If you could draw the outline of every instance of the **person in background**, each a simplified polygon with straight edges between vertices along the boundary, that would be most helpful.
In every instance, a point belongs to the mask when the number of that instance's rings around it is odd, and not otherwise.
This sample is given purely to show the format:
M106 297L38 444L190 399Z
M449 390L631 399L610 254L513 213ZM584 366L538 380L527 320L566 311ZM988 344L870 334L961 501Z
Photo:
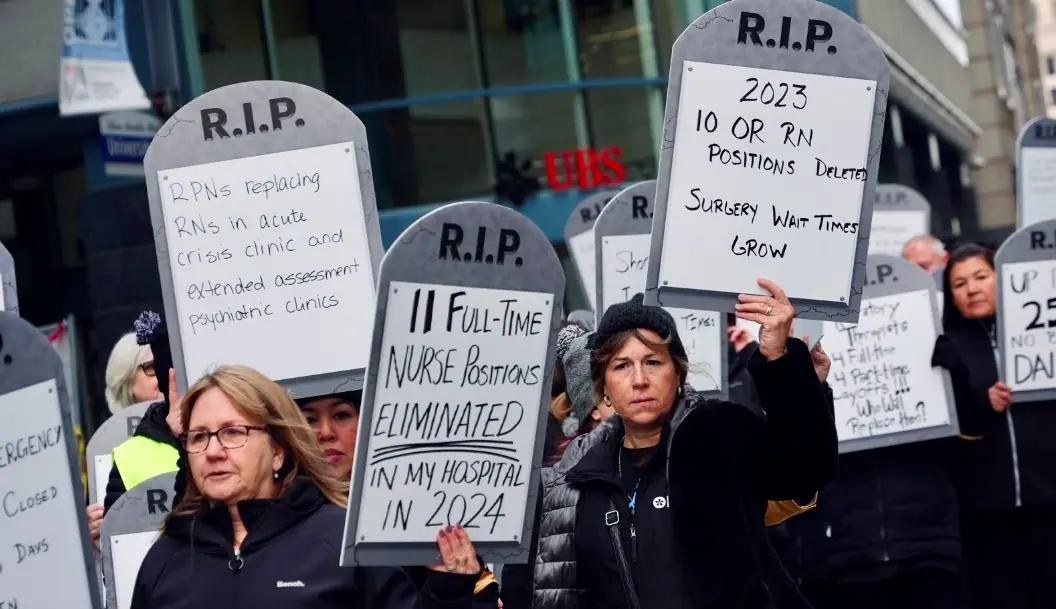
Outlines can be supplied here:
M332 472L343 485L346 493L353 471L358 431L362 391L353 391L295 400L323 453L323 458ZM474 588L473 609L489 609L497 606L499 595L499 585L494 575L487 568L483 568ZM417 586L423 587L428 577L427 569L415 567L409 567L405 569Z
M765 419L743 405L704 398L685 388L688 360L672 316L661 308L644 306L641 295L607 310L590 342L594 402L611 405L617 413L590 433L574 439L557 465L544 470L533 601L536 609L647 607L783 608L808 606L785 572L765 535L764 518L768 499L801 499L806 503L832 475L836 459L836 432L806 345L788 336L795 311L779 286L762 278L758 284L770 295L740 295L736 310L740 317L762 324L758 351L749 364L766 414Z
M188 476L182 498L167 519L161 536L146 554L134 586L131 609L223 606L235 609L246 607L411 609L471 608L473 586L481 568L467 534L459 527L445 527L436 534L441 563L432 567L420 592L402 569L375 567L340 568L341 537L345 522L346 488L323 458L313 434L300 411L283 387L256 371L243 366L224 366L207 375L189 389L182 401L181 426L188 431L180 436L187 455Z
M129 333L122 336L115 344L108 359L105 372L105 396L109 410L114 414L122 409L136 403L162 400L163 396L158 387L153 355L149 345L137 343L136 333Z
M158 377L155 359L151 346L144 336L139 335L138 328L142 326L141 320L137 319L137 332L125 334L116 343L110 354L105 373L106 386L105 395L110 411L115 414L122 409L137 403L151 401L158 402L164 400ZM97 547L104 514L125 489L119 475L114 479L116 469L112 468L106 491L109 497L101 504L87 505L86 512L92 541ZM177 453L174 436L169 444L172 449L165 458L167 463L170 457L174 460ZM122 460L129 470L139 464L129 464L128 454L124 454ZM167 353L167 343L163 349Z
M318 443L323 452L324 459L338 477L347 484L351 477L353 466L359 422L359 414L362 391L338 393L320 397L296 400L309 426L315 434Z
M921 234L913 237L906 242L902 251L902 257L923 269L930 274L938 273L944 269L949 259L949 255L943 243L937 238L929 234Z
M1056 580L1056 441L1056 400L1017 403L1013 392L1001 378L996 359L1001 355L996 333L997 285L993 251L973 243L956 248L950 258L945 277L944 333L936 344L933 362L950 370L962 436L957 445L957 487L960 503L965 577L977 609L1022 609L1052 606L1052 582Z

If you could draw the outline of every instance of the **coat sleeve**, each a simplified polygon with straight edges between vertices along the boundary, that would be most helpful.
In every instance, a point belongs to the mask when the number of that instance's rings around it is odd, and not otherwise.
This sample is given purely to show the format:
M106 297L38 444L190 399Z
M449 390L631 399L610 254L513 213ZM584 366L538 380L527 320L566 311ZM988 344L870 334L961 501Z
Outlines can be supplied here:
M422 609L472 609L474 605L474 588L478 575L466 575L429 571L421 592L420 605Z
M127 490L119 471L116 462L112 465L105 490L104 503L104 513L109 511L112 506Z
M789 338L786 355L774 361L767 361L759 352L752 355L749 366L766 419L762 453L757 461L758 475L766 499L779 500L791 499L806 503L834 476L837 464L837 436L831 412L831 402L817 376L806 345L798 339Z
M982 436L1004 421L1001 415L992 409L990 404L987 387L977 387L968 367L960 355L954 342L945 335L939 335L933 351L932 366L942 366L949 372L957 413L960 430L963 436L977 437Z

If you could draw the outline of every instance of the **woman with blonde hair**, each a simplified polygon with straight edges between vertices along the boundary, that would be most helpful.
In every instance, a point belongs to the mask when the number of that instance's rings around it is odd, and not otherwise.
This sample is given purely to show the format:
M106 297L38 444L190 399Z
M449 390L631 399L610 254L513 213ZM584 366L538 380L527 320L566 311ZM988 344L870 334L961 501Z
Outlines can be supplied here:
M471 607L474 582L481 568L466 533L461 528L444 528L436 535L443 564L432 567L421 593L401 569L374 567L339 568L340 542L345 522L347 484L339 480L324 459L314 435L294 401L281 386L250 368L229 365L203 377L182 398L183 443L189 473L183 498L167 520L163 534L148 553L139 572L131 605L133 609L220 605L231 607L281 606L291 608L415 607L438 608Z
M109 356L105 372L105 396L109 410L115 414L122 409L136 403L163 399L158 384L151 347L146 344L139 344L135 333L127 333L116 342Z

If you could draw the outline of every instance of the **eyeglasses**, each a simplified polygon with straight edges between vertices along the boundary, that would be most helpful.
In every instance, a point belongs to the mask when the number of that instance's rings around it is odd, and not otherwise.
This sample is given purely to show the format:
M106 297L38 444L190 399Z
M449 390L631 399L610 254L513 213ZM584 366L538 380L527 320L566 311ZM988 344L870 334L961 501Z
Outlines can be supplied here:
M156 377L155 361L151 360L138 365L137 367L146 375L150 377Z
M247 442L251 430L266 431L267 427L242 425L235 425L225 427L213 432L198 430L191 431L181 435L181 440L185 450L189 454L195 454L203 452L207 449L212 437L216 437L221 447L225 449L237 449L243 447Z

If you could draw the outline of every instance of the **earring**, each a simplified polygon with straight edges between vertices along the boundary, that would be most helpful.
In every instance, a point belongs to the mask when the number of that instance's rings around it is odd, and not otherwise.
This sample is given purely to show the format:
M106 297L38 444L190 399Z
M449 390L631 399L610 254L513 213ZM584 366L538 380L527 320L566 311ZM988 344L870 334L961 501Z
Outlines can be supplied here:
M603 396L603 402L607 405L611 405L611 399L607 394Z
M277 470L273 472L273 478L276 480L278 480L279 476L279 474Z

